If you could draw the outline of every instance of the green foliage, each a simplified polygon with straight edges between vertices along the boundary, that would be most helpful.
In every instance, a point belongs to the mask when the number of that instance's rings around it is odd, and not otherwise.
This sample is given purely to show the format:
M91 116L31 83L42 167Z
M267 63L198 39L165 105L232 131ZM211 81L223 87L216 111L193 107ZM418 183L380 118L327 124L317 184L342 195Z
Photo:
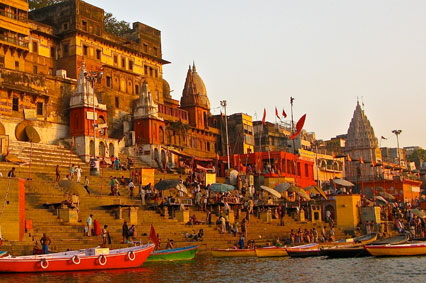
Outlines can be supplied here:
M117 36L120 36L130 31L131 31L130 25L131 24L125 21L119 21L114 17L112 13L106 12L105 11L104 19L105 31L109 33L113 34Z
M407 160L411 162L415 162L417 168L420 168L421 163L426 161L426 150L423 149L419 149L415 151L409 156L408 156Z
M36 9L42 8L48 6L65 1L66 0L30 0L28 1L29 5L29 9L30 11Z

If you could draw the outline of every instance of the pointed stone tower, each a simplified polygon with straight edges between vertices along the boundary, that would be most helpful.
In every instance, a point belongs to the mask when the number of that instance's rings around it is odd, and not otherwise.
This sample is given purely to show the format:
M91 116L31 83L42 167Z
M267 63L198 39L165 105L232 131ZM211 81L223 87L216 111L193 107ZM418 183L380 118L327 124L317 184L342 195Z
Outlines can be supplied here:
M357 183L362 179L364 181L372 179L374 171L371 166L373 162L377 163L381 163L381 157L380 150L378 147L378 141L374 133L374 130L364 111L358 101L354 112L353 117L350 123L345 144L345 154L349 154L352 160L346 167L346 177ZM358 160L363 160L365 164L363 164Z
M203 81L199 75L196 70L195 64L194 62L192 69L190 65L189 67L181 99L181 108L188 111L189 115L189 122L191 126L201 129L208 129L208 118L210 115L210 103L207 94L206 88Z

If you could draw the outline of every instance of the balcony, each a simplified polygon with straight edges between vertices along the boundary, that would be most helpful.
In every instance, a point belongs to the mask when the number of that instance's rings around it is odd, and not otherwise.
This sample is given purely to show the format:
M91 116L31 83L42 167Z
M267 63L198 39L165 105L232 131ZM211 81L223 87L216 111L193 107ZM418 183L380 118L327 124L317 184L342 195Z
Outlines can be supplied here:
M11 37L3 34L0 34L0 41L3 41L25 49L28 49L29 45L29 44L28 40L23 39L19 39L15 37Z
M27 20L27 15L26 13L22 13L18 14L4 11L5 10L0 10L0 15L12 19L19 21L22 21Z
M172 107L164 105L165 104L158 104L158 112L162 114L177 118L178 119L185 121L188 121L188 112L184 110L177 108Z

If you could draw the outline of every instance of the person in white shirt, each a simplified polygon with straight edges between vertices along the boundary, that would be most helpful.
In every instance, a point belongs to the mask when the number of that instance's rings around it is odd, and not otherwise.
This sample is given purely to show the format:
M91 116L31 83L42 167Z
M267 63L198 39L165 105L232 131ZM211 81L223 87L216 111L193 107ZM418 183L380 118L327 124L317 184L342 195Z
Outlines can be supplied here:
M80 183L81 179L82 170L79 165L76 169L75 167L76 181L76 182Z

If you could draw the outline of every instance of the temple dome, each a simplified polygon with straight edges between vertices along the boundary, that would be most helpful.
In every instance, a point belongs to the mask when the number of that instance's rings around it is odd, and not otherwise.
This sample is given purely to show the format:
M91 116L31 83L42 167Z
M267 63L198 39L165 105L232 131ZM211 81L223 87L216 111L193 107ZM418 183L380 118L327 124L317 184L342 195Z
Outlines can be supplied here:
M170 86L168 82L164 79L162 80L163 84L163 96L166 98L171 98L170 91Z
M184 107L189 107L198 106L210 110L210 103L207 94L206 88L204 83L202 79L199 75L196 70L195 64L193 64L193 67L189 66L184 88L181 99L181 107L186 108Z

